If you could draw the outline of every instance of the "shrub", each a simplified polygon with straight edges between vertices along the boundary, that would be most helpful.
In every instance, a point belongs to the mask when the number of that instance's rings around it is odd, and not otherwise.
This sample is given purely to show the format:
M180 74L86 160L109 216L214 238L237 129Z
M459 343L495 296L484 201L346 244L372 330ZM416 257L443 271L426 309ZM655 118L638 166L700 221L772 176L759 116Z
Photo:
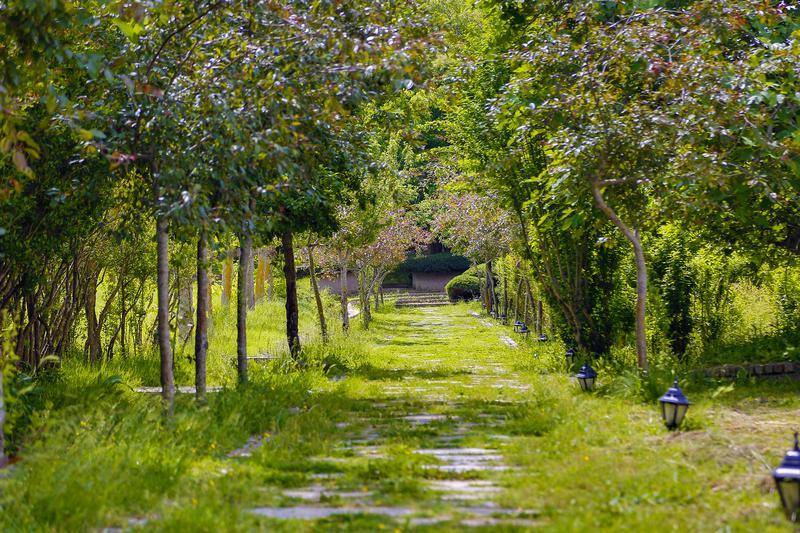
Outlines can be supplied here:
M451 301L469 300L479 298L481 293L481 282L479 277L466 273L455 277L445 287L448 296Z

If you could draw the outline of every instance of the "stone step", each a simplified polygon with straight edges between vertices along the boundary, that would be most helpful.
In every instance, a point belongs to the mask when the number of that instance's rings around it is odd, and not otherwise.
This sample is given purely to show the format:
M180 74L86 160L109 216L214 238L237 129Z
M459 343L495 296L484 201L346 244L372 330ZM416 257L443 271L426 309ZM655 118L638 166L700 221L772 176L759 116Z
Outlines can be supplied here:
M414 303L400 303L396 304L396 307L437 307L450 305L449 302L416 302Z

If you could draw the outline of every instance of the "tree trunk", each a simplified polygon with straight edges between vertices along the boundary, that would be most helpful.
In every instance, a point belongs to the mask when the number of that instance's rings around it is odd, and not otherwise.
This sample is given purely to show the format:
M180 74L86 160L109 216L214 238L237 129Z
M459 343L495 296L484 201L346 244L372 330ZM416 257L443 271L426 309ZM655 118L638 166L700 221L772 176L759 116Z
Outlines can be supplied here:
M363 324L366 330L369 326L371 321L371 303L369 297L369 287L367 279L367 268L365 267L359 274L359 298L361 315Z
M226 256L223 267L222 284L222 289L221 304L227 308L230 304L232 289L233 263L233 255L229 252Z
M286 300L285 305L286 315L287 337L290 352L293 358L297 359L301 350L298 328L298 307L296 277L296 270L293 246L293 239L292 232L287 230L282 235L282 247L284 258L284 274L286 282Z
M97 286L98 284L99 271L94 269L93 265L91 265L86 287L85 302L85 312L87 323L87 338L88 358L90 363L95 364L99 362L102 357L101 350L101 343L99 327L96 311Z
M198 238L197 251L197 311L195 333L195 378L196 400L201 403L205 401L206 389L206 365L208 342L208 315L209 291L206 234L201 231Z
M490 313L497 308L496 301L496 294L493 276L492 265L491 261L487 261L486 265L487 279L487 284L489 295L489 306L487 310Z
M348 287L347 278L348 274L347 261L347 255L340 262L340 298L341 302L342 324L343 331L346 332L349 330L349 320L348 297Z
M247 369L247 273L247 265L250 260L250 255L252 248L252 237L247 230L240 238L240 253L237 277L237 366L239 383L246 384L248 380Z
M593 195L598 206L623 234L632 245L634 249L637 277L637 298L635 315L636 321L636 337L637 359L640 369L644 371L648 370L646 331L646 312L647 278L646 262L638 230L633 230L625 224L611 207L607 205L597 182L592 182L591 186Z
M182 342L186 343L190 337L194 326L194 312L192 300L193 300L193 284L191 279L182 279L178 279L179 286L178 290L179 304L177 319L178 334Z
M120 340L121 354L123 358L127 357L126 328L127 313L126 294L126 285L122 285L120 295L120 304L121 308L120 319Z
M503 314L507 319L508 315L509 306L508 291L508 280L506 264L504 262L503 275Z
M157 296L158 302L157 327L161 364L161 376L162 398L168 413L172 413L174 403L175 387L173 369L173 360L172 347L170 341L169 277L168 222L164 216L159 216L157 220Z
M324 344L328 340L327 327L325 316L324 307L320 293L315 270L315 266L313 252L313 246L309 244L308 249L310 280L314 294L320 323L321 336Z

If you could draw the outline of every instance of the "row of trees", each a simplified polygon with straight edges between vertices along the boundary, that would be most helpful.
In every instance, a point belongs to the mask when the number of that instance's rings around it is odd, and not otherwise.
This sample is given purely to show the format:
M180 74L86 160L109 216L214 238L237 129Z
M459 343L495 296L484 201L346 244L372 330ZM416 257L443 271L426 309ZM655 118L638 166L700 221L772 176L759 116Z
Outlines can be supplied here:
M424 14L411 2L335 2L218 0L197 2L7 2L0 16L0 30L7 39L0 56L0 147L4 172L0 186L0 313L16 326L10 345L23 365L36 369L51 355L64 356L85 337L90 361L98 361L118 343L124 355L132 335L135 344L146 344L144 323L155 288L157 317L154 335L160 352L163 400L170 409L174 398L173 329L195 281L194 321L197 398L204 400L209 308L209 268L221 261L224 286L230 287L231 255L237 255L237 357L240 382L247 382L246 321L255 277L253 251L279 244L286 289L287 342L293 356L299 355L295 244L297 234L310 235L308 242L328 237L341 225L341 212L349 203L365 207L371 200L360 193L361 184L379 171L367 130L382 127L379 120L365 121L369 102L379 102L413 85L422 44ZM99 334L111 312L119 313L119 329L103 350ZM380 228L393 228L392 220L382 219ZM371 276L385 267L370 263Z
M544 297L566 342L592 354L607 353L613 342L633 324L639 368L648 369L647 296L655 290L667 307L667 332L673 352L683 355L692 323L688 308L700 274L692 278L691 255L703 251L711 257L737 249L746 256L752 273L765 263L775 266L794 265L798 251L800 168L797 115L800 12L784 2L737 1L624 2L497 2L488 0L475 7L440 4L436 15L450 30L442 77L447 82L430 94L430 107L438 110L434 124L443 131L449 145L432 150L434 164L445 168L436 233L453 249L486 266L486 285L492 285L492 263L511 253ZM635 294L628 293L628 266L633 266ZM463 224L453 212L468 213ZM720 300L708 293L708 307ZM656 288L648 287L655 273Z

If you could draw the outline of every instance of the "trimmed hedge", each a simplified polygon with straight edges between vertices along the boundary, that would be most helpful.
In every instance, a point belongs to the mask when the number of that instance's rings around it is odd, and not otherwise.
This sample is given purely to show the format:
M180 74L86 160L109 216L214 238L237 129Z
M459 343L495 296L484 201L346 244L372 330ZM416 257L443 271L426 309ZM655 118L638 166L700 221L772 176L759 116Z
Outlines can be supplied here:
M467 258L447 253L440 253L427 256L416 256L407 258L398 268L397 271L408 272L429 272L433 273L462 272L466 270L470 267L470 263Z
M480 297L480 293L481 281L478 277L468 273L464 273L454 278L447 284L445 289L451 302L476 299Z

